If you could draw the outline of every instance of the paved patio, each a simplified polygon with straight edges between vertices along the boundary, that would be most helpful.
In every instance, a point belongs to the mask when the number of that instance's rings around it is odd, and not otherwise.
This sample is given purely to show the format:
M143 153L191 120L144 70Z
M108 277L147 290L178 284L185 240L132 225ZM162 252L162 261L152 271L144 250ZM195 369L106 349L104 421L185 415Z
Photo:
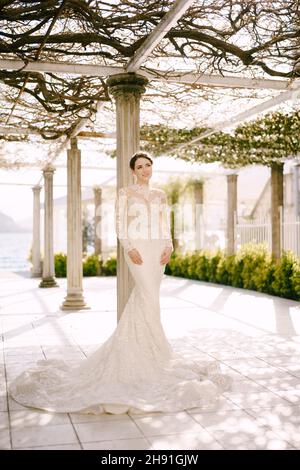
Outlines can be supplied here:
M94 416L70 414L53 414L22 407L7 396L6 384L16 375L39 359L63 356L65 360L79 361L99 346L116 327L116 278L84 278L85 296L91 310L73 313L60 312L59 307L66 292L66 280L59 280L60 288L38 289L38 279L30 279L27 275L1 272L0 277L0 325L3 347L0 354L0 444L1 449L168 449L300 449L300 304L296 302L252 292L177 278L166 277L163 281L161 293L162 319L168 337L176 349L186 355L220 360L223 371L231 375L234 380L233 388L222 397L217 408L196 409L172 414L133 415L106 415Z

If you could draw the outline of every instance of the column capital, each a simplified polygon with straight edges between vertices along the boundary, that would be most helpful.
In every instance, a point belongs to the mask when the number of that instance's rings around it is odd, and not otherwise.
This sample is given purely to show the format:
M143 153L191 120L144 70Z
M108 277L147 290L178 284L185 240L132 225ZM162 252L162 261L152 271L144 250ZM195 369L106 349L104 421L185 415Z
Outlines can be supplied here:
M98 185L94 185L96 186L93 186L93 189L94 193L98 193L102 191L102 187Z
M53 175L53 174L55 171L55 167L49 163L50 164L48 164L44 167L42 171L43 171L44 176L46 176Z
M198 178L200 179L194 179L192 182L193 187L194 189L203 188L204 184L204 179Z
M238 174L236 173L232 173L225 175L227 176L227 180L230 181L236 181L238 177Z
M32 187L33 192L35 193L39 193L41 191L41 187L40 185L36 185Z
M278 161L274 161L270 163L270 164L271 169L274 169L283 170L284 166L284 162Z
M71 147L71 149L78 150L77 139L76 137L71 137L70 141Z
M112 76L108 78L106 82L109 88L110 93L116 98L121 96L132 95L139 97L146 91L146 86L149 80L145 77L141 75L134 73L120 73Z

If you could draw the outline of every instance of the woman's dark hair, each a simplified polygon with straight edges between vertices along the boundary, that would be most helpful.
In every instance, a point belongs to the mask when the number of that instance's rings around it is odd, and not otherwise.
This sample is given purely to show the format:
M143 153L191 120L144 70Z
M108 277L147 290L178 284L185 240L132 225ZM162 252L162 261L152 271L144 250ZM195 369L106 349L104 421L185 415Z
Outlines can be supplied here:
M144 158L148 159L151 163L152 166L153 162L153 161L150 156L147 152L136 152L131 158L129 164L130 167L133 171L135 168L135 164L138 158Z

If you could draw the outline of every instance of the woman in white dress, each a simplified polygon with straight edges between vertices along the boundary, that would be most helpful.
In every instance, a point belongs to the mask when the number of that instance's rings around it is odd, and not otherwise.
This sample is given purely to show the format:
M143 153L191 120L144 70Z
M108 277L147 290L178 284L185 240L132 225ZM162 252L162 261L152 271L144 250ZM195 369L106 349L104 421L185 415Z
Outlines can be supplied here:
M201 406L216 399L224 389L228 388L229 381L222 375L216 362L206 363L184 359L173 351L164 333L160 319L159 290L165 267L173 250L168 221L168 214L166 196L162 190L153 189L148 185L152 174L152 159L147 153L138 152L131 158L130 167L136 179L136 184L120 189L116 202L116 226L118 238L124 249L126 261L135 284L117 327L114 332L99 349L86 359L72 366L60 360L39 361L36 367L27 370L14 380L10 386L10 394L18 402L26 406L58 412L101 413L122 413L173 412Z

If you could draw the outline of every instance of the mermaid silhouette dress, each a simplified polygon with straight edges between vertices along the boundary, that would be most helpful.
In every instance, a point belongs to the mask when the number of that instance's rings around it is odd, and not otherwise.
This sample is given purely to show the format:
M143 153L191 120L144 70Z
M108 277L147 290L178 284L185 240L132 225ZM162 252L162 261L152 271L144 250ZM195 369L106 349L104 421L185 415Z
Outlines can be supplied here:
M230 384L229 378L221 374L217 363L186 359L175 353L165 335L160 318L159 290L165 267L159 263L164 248L172 246L168 221L168 210L166 202L166 196L163 191L135 184L119 190L116 202L116 226L118 238L124 249L126 261L135 284L115 331L97 350L86 359L70 365L59 359L39 361L35 367L26 370L10 384L10 394L18 402L26 406L57 412L100 413L127 413L172 412L199 407L217 399ZM127 253L135 247L141 255L143 263L139 265L133 263Z

